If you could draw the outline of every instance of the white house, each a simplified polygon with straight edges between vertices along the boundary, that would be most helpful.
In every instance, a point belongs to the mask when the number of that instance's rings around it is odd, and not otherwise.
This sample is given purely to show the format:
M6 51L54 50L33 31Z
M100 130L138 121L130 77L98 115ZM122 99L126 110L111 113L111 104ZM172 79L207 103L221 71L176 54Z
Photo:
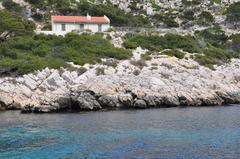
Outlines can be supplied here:
M110 27L110 19L106 16L99 17L87 15L88 16L52 16L51 22L52 24L52 31L41 31L38 33L51 34L60 35L64 35L67 33L74 31L84 31L88 30L92 32L102 32L107 31Z

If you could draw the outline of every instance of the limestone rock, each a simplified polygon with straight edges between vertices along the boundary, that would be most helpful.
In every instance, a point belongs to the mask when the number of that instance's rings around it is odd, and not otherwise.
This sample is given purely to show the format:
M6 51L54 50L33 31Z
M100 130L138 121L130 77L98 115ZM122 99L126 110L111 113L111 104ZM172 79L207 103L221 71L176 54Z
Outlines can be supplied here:
M7 94L3 93L0 93L0 108L8 109L8 108L14 101L13 102L12 97Z
M28 87L28 88L32 90L36 89L37 85L36 81L35 81L30 77L28 75L24 75L23 77L24 79L23 84Z
M147 105L145 101L143 100L138 100L134 102L133 107L139 109L143 109L147 108Z
M130 107L132 104L133 99L132 95L127 93L128 94L120 94L118 97L120 103L125 107Z
M103 108L105 107L116 108L122 106L118 99L118 97L114 96L101 96L98 100L98 101Z
M83 74L79 74L75 71L68 71L64 69L60 71L47 68L41 71L15 78L11 77L0 78L0 105L1 109L22 109L22 112L39 112L43 113L76 110L95 110L107 108L141 108L162 107L185 106L210 106L228 104L235 104L240 103L240 82L239 78L240 70L240 59L234 59L230 62L224 65L216 67L215 71L211 70L200 65L191 59L178 59L174 57L165 57L157 55L147 62L147 66L138 70L142 73L137 76L133 74L134 70L138 67L132 65L129 60L124 60L120 61L115 68L116 71L111 71L110 66L104 66L103 64L89 65L83 66L88 68ZM97 76L95 73L95 69L100 66L110 70L105 75ZM153 63L156 68L151 70ZM144 50L139 49L139 53Z
M101 106L96 99L91 93L87 92L81 92L79 96L75 96L73 99L73 102L74 108L84 110L94 110L103 108Z

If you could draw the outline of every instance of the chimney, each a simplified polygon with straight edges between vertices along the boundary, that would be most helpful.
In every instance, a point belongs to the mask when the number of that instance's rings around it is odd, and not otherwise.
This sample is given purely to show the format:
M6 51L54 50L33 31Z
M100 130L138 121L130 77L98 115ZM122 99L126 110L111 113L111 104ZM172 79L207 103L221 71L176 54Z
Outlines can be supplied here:
M88 13L87 16L87 20L89 20L90 22L91 18L91 17Z

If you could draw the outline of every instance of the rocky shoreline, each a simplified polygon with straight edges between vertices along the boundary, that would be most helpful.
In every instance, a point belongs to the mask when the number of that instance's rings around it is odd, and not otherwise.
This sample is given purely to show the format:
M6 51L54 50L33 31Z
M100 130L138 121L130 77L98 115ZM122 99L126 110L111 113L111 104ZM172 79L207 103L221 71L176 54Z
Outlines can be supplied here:
M136 109L169 107L184 106L213 106L229 104L240 104L240 59L234 59L230 62L224 65L216 67L214 70L201 66L196 62L190 58L178 59L174 57L158 56L154 56L150 61L144 61L139 59L139 54L145 51L138 48L134 53L133 59L124 61L106 60L100 64L93 65L75 66L77 70L71 71L64 69L56 70L47 68L41 71L15 78L7 77L0 79L0 108L4 110L13 110L18 109L25 113L43 113L73 111L87 111L91 110L131 108Z

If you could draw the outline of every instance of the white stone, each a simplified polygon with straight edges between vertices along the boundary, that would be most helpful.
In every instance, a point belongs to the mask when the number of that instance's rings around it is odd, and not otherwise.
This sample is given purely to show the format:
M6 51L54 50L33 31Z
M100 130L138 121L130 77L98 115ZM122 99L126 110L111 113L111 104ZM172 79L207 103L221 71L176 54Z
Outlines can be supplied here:
M23 84L25 85L32 90L36 89L37 85L37 82L33 80L33 79L28 76L30 75L25 75L23 76L24 80Z
M19 85L19 87L21 91L22 94L29 98L32 96L32 91L29 89L30 88L24 85Z

